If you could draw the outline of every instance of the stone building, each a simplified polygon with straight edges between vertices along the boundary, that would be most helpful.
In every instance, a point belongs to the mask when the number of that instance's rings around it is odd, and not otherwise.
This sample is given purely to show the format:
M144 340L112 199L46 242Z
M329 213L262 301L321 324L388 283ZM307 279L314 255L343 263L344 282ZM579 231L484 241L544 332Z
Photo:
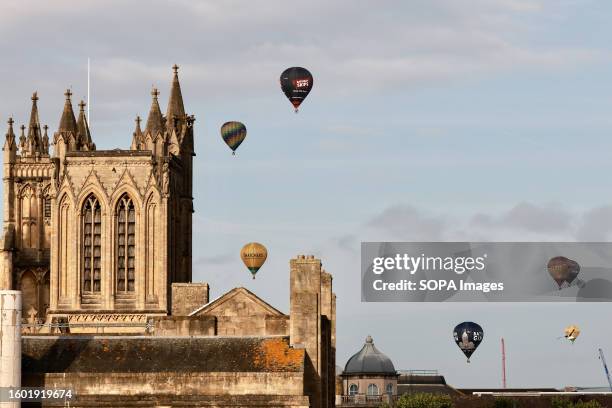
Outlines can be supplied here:
M343 388L342 403L350 405L359 404L376 406L382 402L393 402L393 397L397 395L398 374L390 358L376 348L373 341L372 337L368 335L362 348L348 360L344 369L341 375Z
M53 136L54 154L50 156L48 126L41 127L38 114L38 95L34 93L28 127L22 126L18 141L10 118L4 146L4 242L2 262L4 285L22 290L25 316L35 315L39 319L65 318L69 321L84 321L92 315L119 312L131 321L142 320L144 316L164 315L171 300L168 289L172 282L191 282L192 163L194 154L193 131L194 117L185 113L178 76L176 65L166 115L161 114L156 88L152 93L152 102L145 128L141 130L138 117L130 150L97 150L88 126L84 102L79 103L78 120L73 111L70 89L65 93L66 99L57 130Z
M337 367L337 389L336 406L343 407L350 407L373 408L378 407L383 403L388 403L392 405L402 396L406 394L425 393L445 394L451 396L459 396L463 394L446 383L444 376L440 375L437 370L397 370L390 358L375 347L372 337L367 335L365 343L359 351L349 358L343 371Z
M175 64L166 114L162 114L157 88L152 90L152 103L143 129L138 116L129 149L98 150L88 126L84 102L79 103L78 119L73 110L70 89L65 94L65 102L58 127L50 141L49 128L40 124L38 112L38 95L34 93L28 126L21 126L19 136L15 135L14 120L10 118L3 148L4 228L0 249L0 289L22 290L24 324L22 381L24 386L66 386L74 389L79 399L71 406L130 406L146 399L150 406L256 406L333 407L335 384L335 296L332 291L332 276L323 270L319 259L302 255L290 261L290 312L286 315L247 290L239 287L210 302L207 283L192 283L192 241L194 129L195 116L186 114Z

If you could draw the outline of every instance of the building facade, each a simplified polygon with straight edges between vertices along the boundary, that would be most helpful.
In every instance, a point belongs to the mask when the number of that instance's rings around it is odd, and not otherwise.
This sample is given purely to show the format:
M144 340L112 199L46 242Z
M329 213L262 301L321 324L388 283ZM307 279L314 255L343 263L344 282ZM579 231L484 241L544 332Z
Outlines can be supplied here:
M194 117L185 113L178 76L176 65L166 115L161 114L156 88L152 93L152 103L144 131L138 117L130 150L97 150L88 126L84 102L79 103L79 118L74 115L70 89L66 93L65 103L57 131L53 135L54 154L50 154L48 126L41 127L38 115L38 95L32 96L32 108L28 127L22 126L20 136L16 137L11 118L4 144L4 240L2 274L5 286L23 291L24 316L47 320L83 321L96 319L92 315L119 312L132 320L165 313L171 300L167 290L172 282L191 282L191 221L193 209L192 186L192 163L194 154L193 131Z
M21 126L17 136L13 119L9 119L3 148L4 226L0 249L0 289L21 290L23 297L22 386L72 388L79 396L70 406L139 406L144 399L152 406L250 406L333 407L335 390L335 296L332 290L332 276L323 270L319 258L301 255L290 261L290 311L286 315L244 288L235 288L210 303L207 283L192 283L192 241L194 129L195 116L186 114L175 64L166 113L161 112L158 89L153 89L151 106L144 128L138 116L129 149L98 150L87 123L85 104L79 103L78 117L74 114L71 91L67 90L58 128L50 139L48 126L41 126L38 113L38 95L34 92L28 126Z

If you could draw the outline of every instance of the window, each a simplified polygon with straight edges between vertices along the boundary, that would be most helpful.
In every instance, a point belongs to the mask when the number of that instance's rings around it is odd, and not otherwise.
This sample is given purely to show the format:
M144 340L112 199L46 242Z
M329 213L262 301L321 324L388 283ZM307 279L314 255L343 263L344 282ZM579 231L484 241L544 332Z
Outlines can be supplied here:
M351 384L349 387L349 395L352 396L357 395L358 391L358 387L357 384Z
M83 292L100 292L101 288L101 219L101 207L97 198L92 193L85 201L83 209L83 236L82 277Z
M369 384L368 387L367 391L367 395L372 396L379 395L378 386L375 384Z
M386 393L390 395L394 394L393 393L393 385L392 383L388 383L386 386Z
M46 218L50 218L51 216L51 201L49 197L48 196L44 198L44 217Z
M127 194L124 194L119 200L117 207L117 223L116 227L117 239L116 269L117 289L118 292L133 292L135 289L135 212L133 202Z

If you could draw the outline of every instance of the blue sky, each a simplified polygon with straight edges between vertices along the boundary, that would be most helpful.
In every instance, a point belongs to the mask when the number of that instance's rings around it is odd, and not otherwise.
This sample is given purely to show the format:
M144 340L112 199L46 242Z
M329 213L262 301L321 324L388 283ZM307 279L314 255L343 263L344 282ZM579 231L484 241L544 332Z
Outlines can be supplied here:
M610 46L612 3L592 0L447 0L398 2L316 1L290 6L286 2L176 1L41 2L5 0L0 5L0 118L4 121L12 114L20 125L28 119L31 92L38 90L41 121L57 129L66 87L72 87L76 99L86 95L86 58L92 61L91 129L99 149L130 146L135 115L147 116L152 84L160 88L162 109L167 100L172 64L178 63L186 110L196 116L196 146L194 280L210 282L215 297L236 286L246 286L276 306L288 312L288 260L299 253L316 254L333 276L338 299L338 364L360 348L368 333L401 369L438 369L456 386L498 386L500 382L499 337L506 337L510 386L605 385L596 347L612 350L609 305L543 304L361 304L359 293L359 242L373 240L609 240L612 232L612 190L608 189L612 154L612 51ZM314 75L314 88L297 116L279 89L278 77L285 68L297 65L307 67ZM478 321L485 329L485 340L468 367L452 339L452 327L464 320ZM265 243L271 256L254 282L237 257L242 244L255 240ZM234 158L219 136L219 126L230 119L245 122L249 135ZM584 334L573 347L556 340L565 324L580 324Z

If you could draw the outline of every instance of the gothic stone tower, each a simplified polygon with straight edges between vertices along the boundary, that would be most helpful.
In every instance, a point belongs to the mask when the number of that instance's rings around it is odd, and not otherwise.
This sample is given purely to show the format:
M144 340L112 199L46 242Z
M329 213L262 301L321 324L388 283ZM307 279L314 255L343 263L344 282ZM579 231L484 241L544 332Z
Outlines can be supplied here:
M0 289L18 289L23 291L23 316L29 313L35 317L43 317L49 305L50 272L49 267L50 245L52 229L51 216L51 180L56 169L53 160L49 155L49 138L47 133L48 127L44 125L44 135L41 131L37 105L38 97L36 92L32 97L32 108L26 137L26 127L22 125L18 143L13 128L14 120L10 118L3 148L3 176L4 190L3 210L4 230L0 256Z
M173 66L174 73L166 115L161 114L158 100L159 92L154 88L152 103L144 132L138 117L130 150L97 150L92 138L85 113L85 104L81 101L78 120L73 111L70 91L66 92L65 104L58 128L54 135L54 155L50 156L46 125L43 134L38 120L37 95L32 98L33 104L27 136L23 127L17 144L11 118L4 146L4 238L0 255L0 287L20 289L24 292L24 316L49 322L61 320L71 323L143 323L150 316L167 314L171 306L171 283L191 281L191 251L193 132L194 117L185 113L178 76L178 66Z

